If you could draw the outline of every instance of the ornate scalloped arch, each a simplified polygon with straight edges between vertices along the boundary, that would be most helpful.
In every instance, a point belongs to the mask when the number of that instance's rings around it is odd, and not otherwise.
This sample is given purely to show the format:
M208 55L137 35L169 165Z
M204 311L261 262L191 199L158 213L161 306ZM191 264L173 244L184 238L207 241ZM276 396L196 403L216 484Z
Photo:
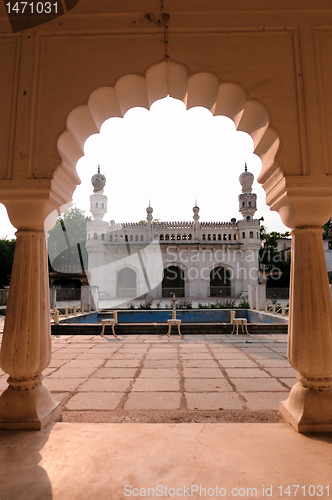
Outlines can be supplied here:
M164 61L151 67L147 72L145 77L132 74L120 78L113 87L107 87L99 88L91 94L86 105L75 108L69 115L67 119L67 129L60 137L58 141L58 149L62 159L62 164L54 175L61 177L61 171L65 170L73 178L77 177L76 168L76 163L83 155L83 146L88 137L99 132L104 121L112 117L123 117L128 110L134 107L142 107L149 109L154 102L167 96L182 100L188 109L197 106L208 108L214 116L221 115L228 117L233 120L237 130L248 133L253 139L255 153L261 158L262 164L261 178L265 176L273 167L276 155L280 145L280 140L275 130L271 127L269 114L265 106L258 101L249 99L245 91L240 85L231 83L221 83L217 77L210 73L198 73L190 76L189 72L185 66L169 61Z

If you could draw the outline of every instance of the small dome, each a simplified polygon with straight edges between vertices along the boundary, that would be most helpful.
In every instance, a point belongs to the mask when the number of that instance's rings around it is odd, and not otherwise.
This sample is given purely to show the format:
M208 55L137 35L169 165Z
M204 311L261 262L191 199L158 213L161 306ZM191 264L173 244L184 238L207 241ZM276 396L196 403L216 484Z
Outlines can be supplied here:
M106 179L105 176L100 173L100 168L98 165L98 172L92 176L91 181L92 184L94 189L94 193L98 192L103 191L104 187L106 183Z
M244 193L248 192L251 193L252 189L252 185L254 181L254 175L250 172L247 171L247 166L245 163L245 172L242 172L239 177L239 181L242 187L242 192Z
M146 211L149 215L153 213L153 208L149 206L149 207L146 208Z

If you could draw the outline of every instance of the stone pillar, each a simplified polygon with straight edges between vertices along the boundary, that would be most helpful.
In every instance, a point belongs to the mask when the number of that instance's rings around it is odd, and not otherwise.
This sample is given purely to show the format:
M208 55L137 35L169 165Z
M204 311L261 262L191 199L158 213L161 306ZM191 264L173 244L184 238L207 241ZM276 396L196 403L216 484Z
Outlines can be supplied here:
M56 287L52 287L49 289L50 293L50 308L53 309L56 307L56 297L57 291Z
M2 394L0 398L0 428L15 429L40 429L61 416L61 404L53 399L48 389L42 383L42 373L49 364L51 357L51 339L47 252L45 234L41 228L34 230L18 230L11 282L8 300L0 359L1 368L9 375L8 382L9 386Z
M291 364L299 373L297 377L299 381L292 389L288 399L280 404L280 413L283 418L290 423L300 432L311 432L332 431L332 317L331 298L329 286L322 237L322 226L312 226L310 227L299 227L292 230L292 256L290 294L290 310L288 338L288 357Z
M250 309L256 309L256 295L255 291L256 287L252 285L248 285L248 300L250 307Z
M97 286L91 286L90 289L90 304L92 308L93 311L98 311L99 307L99 287Z
M256 288L256 308L258 311L263 310L265 309L266 299L266 286L265 284L263 285L258 285L254 288Z

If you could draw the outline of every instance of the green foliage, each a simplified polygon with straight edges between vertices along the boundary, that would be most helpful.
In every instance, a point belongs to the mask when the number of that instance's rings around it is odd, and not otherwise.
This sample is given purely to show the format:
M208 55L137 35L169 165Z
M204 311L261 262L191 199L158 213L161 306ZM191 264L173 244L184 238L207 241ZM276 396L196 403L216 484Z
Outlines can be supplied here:
M250 309L250 304L245 300L241 300L243 301L239 303L237 307L237 308L242 309Z
M262 243L262 246L259 251L259 260L260 264L274 268L279 270L280 277L274 279L271 277L268 281L268 286L275 287L282 287L289 288L290 275L291 255L289 254L285 260L282 253L278 249L278 240L281 238L285 238L289 237L289 232L281 233L274 231L270 233L267 232L265 226L260 226L260 235Z
M226 300L224 301L218 300L214 303L210 303L204 304L198 303L198 308L201 309L234 309L238 308L241 309L246 308L250 308L250 307L249 303L244 300L238 305L236 307L235 302L235 300Z
M234 308L235 306L235 300L229 300L223 301L219 300L215 302L214 307L214 308L219 309L225 309ZM213 305L212 303L211 306Z
M11 274L13 261L16 242L16 239L8 240L5 238L0 238L0 288L4 288L4 287L9 285L10 281L10 276Z
M144 299L146 300L142 303L140 303L139 307L140 309L149 310L152 308L153 300L154 299Z
M323 225L324 232L323 233L323 238L326 239L332 239L332 217L327 223Z
M176 307L178 309L192 309L192 301L185 299L177 302Z
M49 257L52 268L55 270L63 265L74 266L78 268L82 267L87 270L88 256L86 249L86 240L87 238L86 223L91 218L85 217L85 213L81 208L73 207L65 214L59 217L53 229L49 230L49 237L47 241Z

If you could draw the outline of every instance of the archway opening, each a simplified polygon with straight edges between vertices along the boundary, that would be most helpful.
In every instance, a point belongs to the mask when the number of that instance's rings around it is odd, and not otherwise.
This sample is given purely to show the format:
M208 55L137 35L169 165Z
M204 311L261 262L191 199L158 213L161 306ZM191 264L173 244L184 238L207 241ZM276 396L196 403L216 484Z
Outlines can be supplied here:
M210 297L231 297L231 286L230 271L222 266L217 266L211 270L210 275L210 282L209 293Z
M137 295L137 277L136 273L133 269L127 268L122 268L117 274L117 297L122 298L135 298Z
M213 149L209 143L200 157L199 165L195 168L188 154L193 152L196 160L199 156L196 148L202 140L203 124L197 133L192 127L190 141L182 133L190 127L190 120L177 133L179 150L174 157L181 160L173 172L169 170L176 163L170 148L170 137L177 124L171 111L173 121L165 132L160 133L160 127L156 126L145 135L150 139L146 144L141 139L128 141L122 145L120 157L101 161L95 157L93 167L87 168L83 167L91 143L107 129L112 132L108 141L109 150L114 151L119 142L114 131L117 126L138 110L150 115L151 105L155 106L166 98L181 104L185 109L188 117L198 109L216 123L224 121L231 123L232 131L249 141L252 155L259 162L254 170L257 176L262 162L264 175L273 167L279 144L279 137L271 127L269 114L264 105L256 101L251 101L243 88L237 84L223 84L212 74L202 73L191 76L185 67L172 62L164 62L150 68L144 77L130 75L123 77L111 88L101 88L92 93L86 105L75 109L67 119L67 131L59 138L58 147L65 167L69 168L82 156L80 152L84 151L86 156L80 160L79 171L94 173L99 162L103 173L110 176L112 195L112 209L108 210L119 226L135 225L133 214L138 214L139 223L145 224L145 208L137 204L152 197L160 203L157 213L150 210L151 221L182 220L190 221L193 199L206 192L208 197L201 202L206 207L212 207L213 213L200 213L201 220L234 221L238 211L237 198L240 187L223 189L223 210L219 213L220 197L216 195L216 184L220 184L220 189L226 187L226 183L219 179L220 172L228 173L234 170L229 163L219 164L214 172L207 154ZM190 224L180 222L169 227L164 240L178 245L187 239L199 240L193 233ZM189 194L186 213L161 213L162 204L169 211L174 208L179 211L179 203L183 202L184 194ZM235 203L230 214L225 211L230 205L225 198L228 193L233 193ZM237 183L246 159L244 155L238 163L241 169L232 176ZM220 151L221 134L219 130L213 137L214 146ZM207 245L218 241L215 233L207 232ZM134 152L133 160L125 162L124 157L129 150ZM159 179L159 190L151 187L151 181L154 177ZM177 293L180 297L185 290L181 282ZM140 122L135 128L136 136L143 127ZM130 164L134 165L136 177L128 170ZM148 231L145 240L142 234L140 241L150 242ZM188 226L190 230L190 238L182 230ZM105 241L110 244L112 235L107 234ZM144 192L143 187L148 185L152 193ZM194 178L197 186L193 189L190 182ZM233 147L233 153L243 149ZM123 214L127 207L132 213ZM162 203L162 197L166 193L166 201ZM121 194L120 201L116 199L117 193ZM91 190L86 195L87 201L92 190ZM158 141L158 148L152 148ZM223 286L219 283L211 286ZM116 293L120 297L118 287ZM169 288L174 288L173 282Z
M72 177L77 162L82 156L86 139L100 132L101 128L109 118L122 118L130 110L136 107L149 110L152 104L168 96L183 102L187 110L199 107L209 111L213 117L225 117L231 120L237 132L244 132L251 137L254 153L261 159L262 165L259 182L263 182L266 177L278 167L275 161L280 142L277 132L271 127L269 113L264 105L256 100L251 100L243 87L236 83L222 83L214 74L203 72L191 75L187 67L169 60L151 66L143 76L135 75L127 75L120 78L113 87L103 87L93 92L90 96L87 104L76 108L69 115L67 121L67 131L61 135L58 141L58 149L62 159L62 164L54 174L62 178L65 172ZM167 132L161 134L164 140L162 147L155 158L155 169L162 157L167 157L169 152L168 146L169 142L168 137L172 127L168 127ZM146 153L150 148L151 141L145 149ZM188 162L184 161L183 166L189 168ZM157 134L160 129L156 128Z
M172 297L174 293L176 297L185 297L185 289L184 272L182 268L173 265L168 267L164 269L162 284L162 298Z

